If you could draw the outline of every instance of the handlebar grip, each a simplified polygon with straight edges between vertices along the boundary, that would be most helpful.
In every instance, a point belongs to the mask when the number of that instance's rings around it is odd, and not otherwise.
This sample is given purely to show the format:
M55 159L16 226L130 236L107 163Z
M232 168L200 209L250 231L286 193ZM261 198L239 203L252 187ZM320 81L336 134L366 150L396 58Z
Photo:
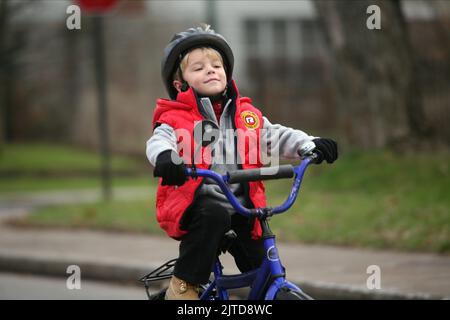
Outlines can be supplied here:
M237 170L228 172L228 182L231 183L243 182L265 180L270 180L288 178L292 178L294 175L294 169L292 165L282 165L280 166L270 167L266 167L255 169L241 170Z

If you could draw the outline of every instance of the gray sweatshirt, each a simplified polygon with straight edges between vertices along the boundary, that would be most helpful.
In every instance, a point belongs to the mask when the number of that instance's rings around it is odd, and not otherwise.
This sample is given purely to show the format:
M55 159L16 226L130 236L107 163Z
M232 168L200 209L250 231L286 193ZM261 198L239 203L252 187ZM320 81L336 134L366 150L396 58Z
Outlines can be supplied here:
M236 150L235 140L232 134L233 130L233 120L231 114L231 99L226 103L218 123L211 103L208 98L202 98L199 108L206 119L213 121L218 125L219 131L218 138L214 144L212 164L210 169L220 174L225 174L227 171L238 170L239 156ZM262 158L266 160L264 164L277 165L280 158L285 159L300 159L299 151L302 145L310 141L315 138L302 131L283 126L279 124L273 124L265 117L263 117L263 127L261 130L261 150L266 156ZM163 151L170 150L177 152L177 138L174 129L170 126L166 124L162 124L154 130L153 134L147 142L146 147L146 155L151 164L155 166L158 155ZM219 202L233 215L234 210L223 193L213 180L205 179L199 191L199 195L211 197ZM231 190L241 203L244 203L245 197L242 184L238 183L229 185Z

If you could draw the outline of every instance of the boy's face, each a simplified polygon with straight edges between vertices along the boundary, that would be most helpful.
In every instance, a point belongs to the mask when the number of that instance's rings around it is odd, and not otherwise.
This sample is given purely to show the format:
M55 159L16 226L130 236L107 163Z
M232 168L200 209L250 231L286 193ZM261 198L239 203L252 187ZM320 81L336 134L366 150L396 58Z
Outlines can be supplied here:
M183 73L184 80L199 93L206 96L212 96L223 92L226 86L226 74L221 60L213 55L204 53L206 51L199 49L195 49L189 53L187 65ZM181 87L181 82L177 81L174 81L174 86L179 92Z

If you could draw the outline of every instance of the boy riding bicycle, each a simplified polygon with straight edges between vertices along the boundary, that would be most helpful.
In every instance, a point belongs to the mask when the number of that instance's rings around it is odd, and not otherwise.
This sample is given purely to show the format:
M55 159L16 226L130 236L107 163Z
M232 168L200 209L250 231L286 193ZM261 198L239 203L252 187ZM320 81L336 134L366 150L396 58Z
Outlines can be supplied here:
M263 165L261 146L270 146L271 150L279 150L280 157L292 159L301 158L300 150L305 143L314 141L316 151L323 159L332 164L337 158L337 143L330 139L315 138L301 131L271 123L258 109L251 104L251 100L240 96L236 84L232 78L234 60L232 50L223 37L207 26L203 28L191 28L175 35L165 49L162 64L162 78L171 99L158 99L153 118L153 135L147 142L146 154L154 168L154 176L160 177L156 198L157 220L169 236L180 241L179 254L165 299L198 299L198 286L208 281L224 233L233 228L238 238L228 250L233 256L240 271L245 272L260 266L264 253L261 237L261 227L257 219L249 219L237 214L217 185L207 179L200 178L187 180L185 172L186 167L212 170L222 174L231 170L259 168ZM246 207L266 207L264 185L260 180L229 185L233 193ZM197 123L207 120L217 127L214 149L201 144L196 146L194 134ZM231 129L237 134L230 140L226 134ZM187 147L179 148L182 141Z

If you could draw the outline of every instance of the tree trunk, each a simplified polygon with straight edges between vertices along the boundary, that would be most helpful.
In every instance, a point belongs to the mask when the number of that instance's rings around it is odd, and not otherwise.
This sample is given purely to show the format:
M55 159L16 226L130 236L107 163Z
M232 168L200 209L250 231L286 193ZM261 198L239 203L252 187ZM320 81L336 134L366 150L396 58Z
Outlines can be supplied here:
M17 61L19 53L23 48L23 32L13 25L13 18L28 4L25 2L15 2L8 0L0 0L0 117L1 121L0 130L0 144L11 142L15 139L15 130L14 125L17 117L17 113L14 109L14 97L16 88L17 70Z
M4 0L0 0L0 121L0 146L5 142L6 132L8 129L6 101L7 102L6 94L7 90L6 86L7 82L6 78L7 72L6 67L7 63L6 58L6 44L8 9L8 3Z
M319 0L314 2L332 55L339 120L339 127L345 132L350 144L365 148L393 145L409 140L417 134L423 134L426 130L422 127L423 113L419 88L416 84L413 57L399 2L394 0L375 1L371 0L349 1L337 1ZM380 8L381 18L381 30L368 28L366 23L371 14L366 13L367 8L374 4Z
M436 0L427 2L427 3L433 10L436 18L433 24L434 30L437 37L440 48L444 56L440 65L440 66L447 75L447 79L443 81L443 87L448 88L450 81L449 77L450 73L450 2L446 0ZM449 124L450 102L450 96L448 93L444 97L444 107L442 111L442 121L433 123L433 129L436 137L438 137L445 142L447 146L450 146L450 128Z

